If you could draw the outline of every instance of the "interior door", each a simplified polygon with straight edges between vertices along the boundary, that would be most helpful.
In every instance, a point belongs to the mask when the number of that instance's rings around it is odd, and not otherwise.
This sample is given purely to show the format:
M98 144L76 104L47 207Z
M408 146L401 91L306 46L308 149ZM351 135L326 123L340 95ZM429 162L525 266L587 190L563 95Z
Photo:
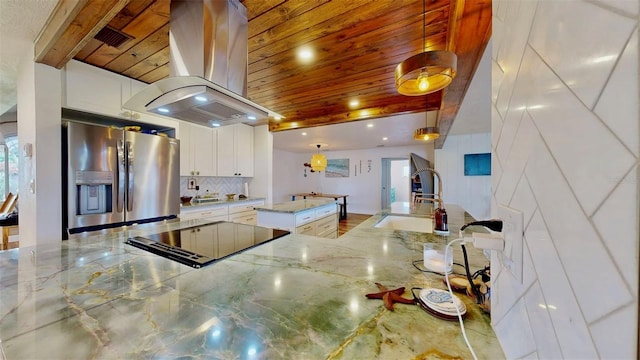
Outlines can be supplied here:
M410 185L410 180L408 176L409 166L409 162L408 158L382 158L381 170L381 209L390 209L391 204L394 202L404 202L409 201Z

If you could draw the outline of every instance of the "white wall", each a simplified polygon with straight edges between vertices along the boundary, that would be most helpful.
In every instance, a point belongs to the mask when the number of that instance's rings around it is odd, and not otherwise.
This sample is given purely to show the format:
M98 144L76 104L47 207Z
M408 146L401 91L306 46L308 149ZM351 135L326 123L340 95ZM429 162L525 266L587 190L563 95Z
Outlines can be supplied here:
M492 323L507 358L636 359L638 328L639 183L638 54L638 1L526 1L494 0L493 5L493 66L492 157L493 215L500 204L523 211L525 224L523 284L502 266L497 256L492 256Z
M464 176L464 154L489 153L491 149L491 133L483 134L455 135L448 135L442 149L435 149L435 167L442 177L443 189L443 198L446 203L460 205L476 219L487 219L491 217L491 176Z
M310 168L305 168L303 164L310 161L312 153L302 154L296 154L279 150L274 150L274 202L290 201L289 195L298 192L315 192L339 194L348 194L348 213L375 214L381 210L381 175L380 171L382 158L409 158L409 154L413 152L429 160L434 161L427 156L428 150L428 145L417 145L405 147L388 147L362 150L340 151L322 151L328 159L349 159L350 170L349 177L339 178L326 178L324 172L318 173L311 173ZM307 177L303 176L306 169ZM371 169L369 169L369 160L371 164Z
M21 63L18 74L17 110L18 122L18 138L20 150L19 167L19 198L18 203L20 215L19 238L21 247L60 241L62 237L61 192L61 138L60 134L61 112L61 72L50 66L34 63L30 52ZM32 150L32 156L25 156L22 150L28 143Z

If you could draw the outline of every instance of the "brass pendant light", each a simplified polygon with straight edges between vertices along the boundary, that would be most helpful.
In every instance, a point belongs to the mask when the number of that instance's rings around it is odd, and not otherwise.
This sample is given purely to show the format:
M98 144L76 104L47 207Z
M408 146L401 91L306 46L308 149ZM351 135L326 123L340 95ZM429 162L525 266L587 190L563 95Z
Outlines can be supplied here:
M312 155L311 163L311 167L313 171L319 171L317 172L324 171L326 168L327 164L327 160L324 154L320 154L319 151L321 145L317 143L318 153Z
M450 84L456 74L457 62L457 57L455 53L443 50L429 51L425 51L426 47L426 0L423 2L423 44L422 53L410 57L399 64L395 70L395 84L397 89L400 94L410 96L419 96L429 94L435 92L444 88Z
M426 127L415 130L414 135L414 139L417 140L422 140L426 141L438 139L440 135L439 132L439 127L435 126L437 127Z

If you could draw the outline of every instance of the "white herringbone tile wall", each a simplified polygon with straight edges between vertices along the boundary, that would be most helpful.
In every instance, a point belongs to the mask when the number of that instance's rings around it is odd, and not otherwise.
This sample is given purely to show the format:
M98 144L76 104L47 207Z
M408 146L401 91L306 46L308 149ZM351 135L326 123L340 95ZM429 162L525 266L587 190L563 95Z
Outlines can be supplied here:
M192 189L188 189L188 181L191 177L180 177L180 187L181 195L192 196L201 195L205 195L207 191L211 193L218 193L221 198L224 199L225 194L244 194L245 191L244 186L244 182L248 179L231 177L192 177L196 182L199 187L198 191Z
M492 323L507 358L637 359L640 216L639 156L640 152L638 56L639 0L493 0L492 76L492 215L497 217L497 206L502 205L521 211L524 218L523 277L517 280L495 253L492 257Z

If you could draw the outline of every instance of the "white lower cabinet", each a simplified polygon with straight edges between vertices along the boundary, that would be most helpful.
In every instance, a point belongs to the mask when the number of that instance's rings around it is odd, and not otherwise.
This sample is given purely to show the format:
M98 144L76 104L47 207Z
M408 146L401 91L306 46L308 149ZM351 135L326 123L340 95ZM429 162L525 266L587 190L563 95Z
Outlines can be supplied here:
M338 232L338 224L337 217L335 214L332 216L328 216L319 220L315 221L315 236L329 238L337 238Z
M211 221L228 221L228 214L229 210L227 205L217 205L212 207L195 207L187 209L182 209L179 217L182 220L188 220L197 219Z
M258 225L266 227L287 230L293 233L328 238L337 238L338 233L337 203L332 203L292 213L290 212L267 211L269 210L258 209Z
M227 221L253 225L257 225L257 213L254 207L264 205L264 200L250 200L232 204L227 203L223 204L206 205L187 207L182 208L179 216L181 220L205 220L210 222L219 221Z
M233 222L246 224L253 225L257 225L257 212L254 208L257 206L264 206L264 200L259 200L257 201L245 202L238 204L229 205L229 221Z

